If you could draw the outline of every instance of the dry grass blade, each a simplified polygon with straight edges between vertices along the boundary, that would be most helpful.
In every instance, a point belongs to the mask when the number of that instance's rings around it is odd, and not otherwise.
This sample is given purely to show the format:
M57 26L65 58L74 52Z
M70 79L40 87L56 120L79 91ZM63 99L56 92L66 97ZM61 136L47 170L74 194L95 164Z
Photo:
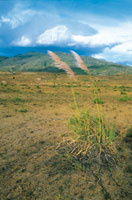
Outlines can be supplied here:
M60 57L51 51L48 51L48 53L54 61L56 66L57 67L66 71L68 75L69 74L73 79L75 76L75 75L71 68L70 69L69 65L62 61Z
M71 50L71 52L74 56L77 62L77 66L88 73L89 71L86 65L82 59L75 51Z

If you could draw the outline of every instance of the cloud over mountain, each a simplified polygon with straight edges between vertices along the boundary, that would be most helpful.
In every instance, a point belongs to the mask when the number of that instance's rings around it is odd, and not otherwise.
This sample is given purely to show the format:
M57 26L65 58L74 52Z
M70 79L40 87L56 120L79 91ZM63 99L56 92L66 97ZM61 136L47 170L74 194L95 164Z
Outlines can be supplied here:
M119 4L117 0L109 2L103 1L103 4L101 3L96 4L96 0L90 1L84 0L83 5L80 0L78 1L73 0L67 4L65 0L62 0L61 3L57 0L52 1L50 0L46 1L40 0L36 2L29 0L23 1L19 1L14 0L11 5L6 1L0 2L0 47L9 47L13 46L28 47L52 46L68 48L77 48L84 49L86 54L89 52L89 55L93 55L95 57L102 58L110 61L131 63L131 54L132 50L131 46L132 42L132 15L129 11L129 16L126 11L126 7L130 9L132 5L129 0L124 1L124 0ZM119 11L115 9L114 5L118 5ZM129 5L129 7L126 6L126 1ZM121 16L121 12L124 13Z
M69 30L66 26L62 25L58 26L57 26L47 30L38 37L37 42L39 44L44 44L48 45L49 43L49 45L54 44L59 45L64 44L66 45L70 40L71 34Z

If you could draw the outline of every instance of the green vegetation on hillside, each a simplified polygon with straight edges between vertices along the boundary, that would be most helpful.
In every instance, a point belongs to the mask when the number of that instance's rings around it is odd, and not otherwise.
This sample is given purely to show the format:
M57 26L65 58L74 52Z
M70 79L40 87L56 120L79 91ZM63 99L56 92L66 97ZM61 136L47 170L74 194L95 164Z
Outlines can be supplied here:
M57 68L56 68L54 63L50 57L50 56L41 52L31 52L29 53L12 57L3 57L5 56L0 57L0 71L33 71L48 72L57 73L64 72L64 71ZM82 56L82 58L86 64L90 71L90 74L94 75L98 74L99 75L105 75L124 74L132 74L132 67L125 66L108 62L101 60L96 59L88 56ZM85 72L77 67L76 62L72 54L71 54L59 52L57 53L61 58L64 62L65 62L78 74L85 74Z

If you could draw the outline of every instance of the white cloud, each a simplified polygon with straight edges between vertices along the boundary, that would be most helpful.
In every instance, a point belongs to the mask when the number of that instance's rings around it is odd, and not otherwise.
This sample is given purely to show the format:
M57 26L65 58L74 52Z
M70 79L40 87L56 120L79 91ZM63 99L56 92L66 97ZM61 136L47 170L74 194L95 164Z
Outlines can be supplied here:
M97 54L93 55L94 58L99 59L104 59L106 58L102 55L100 54Z
M117 45L110 49L111 52L115 53L119 53L123 54L127 53L128 55L132 55L132 40L128 40L130 41L127 41L118 45Z
M128 41L123 43L113 46L115 47L110 48L110 47L105 48L103 52L102 53L93 55L93 57L98 58L104 59L111 62L124 63L126 63L128 65L132 65L132 41Z
M62 43L66 42L71 46L76 44L77 45L85 46L90 47L110 46L113 45L122 43L128 43L127 45L128 47L129 42L132 41L132 23L130 22L128 23L120 24L116 27L102 26L93 27L96 28L98 32L96 34L88 36L78 35L72 34L72 30L69 30L67 26L63 25L56 26L51 29L48 29L38 37L37 42L37 43L42 44L51 44Z
M20 40L16 41L15 40L12 44L15 46L24 46L22 47L26 46L29 46L31 44L31 40L25 36L22 36Z
M56 26L51 29L48 29L37 38L37 43L40 44L44 44L49 45L53 44L58 44L70 46L71 48L76 45L84 47L93 48L99 47L104 48L103 52L98 54L93 55L94 57L99 59L103 59L114 62L123 62L132 63L132 22L128 22L126 23L122 23L115 27L113 26L102 26L96 25L97 33L91 36L76 35L72 34L72 31L68 29L69 28L63 25Z
M31 9L25 8L20 4L16 4L14 8L6 15L8 16L1 16L0 21L1 26L3 24L8 24L10 25L12 29L14 29L19 26L24 24L30 20L28 19L30 19L36 14L38 14L37 11Z
M104 49L102 53L97 54L93 55L95 58L99 58L104 59L108 61L120 63L126 63L130 65L132 65L132 22L128 22L128 23L121 24L117 27L106 27L102 28L98 34L93 36L91 39L90 43L89 43L90 45L95 47L101 45L105 45L108 47L104 48Z
M73 40L77 42L77 43L81 43L85 45L88 45L92 47L108 45L111 45L117 43L122 43L127 41L132 40L132 23L130 22L122 24L121 24L116 27L108 26L98 26L98 25L95 27L98 31L98 33L91 36L85 36L77 35L73 35Z
M47 44L45 45L57 44L69 42L71 35L71 34L67 27L63 25L59 25L59 26L54 27L51 29L49 29L47 30L38 37L37 42L39 44Z

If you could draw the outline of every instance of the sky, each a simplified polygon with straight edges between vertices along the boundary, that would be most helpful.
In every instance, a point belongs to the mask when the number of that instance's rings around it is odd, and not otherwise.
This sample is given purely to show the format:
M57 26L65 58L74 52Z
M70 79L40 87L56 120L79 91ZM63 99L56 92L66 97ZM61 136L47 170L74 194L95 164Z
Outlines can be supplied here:
M47 52L47 50L71 52L69 50L74 50L82 55L88 55L99 59L103 59L111 62L122 63L128 65L132 65L132 0L21 0L0 0L0 56L12 56L32 51L38 51Z

